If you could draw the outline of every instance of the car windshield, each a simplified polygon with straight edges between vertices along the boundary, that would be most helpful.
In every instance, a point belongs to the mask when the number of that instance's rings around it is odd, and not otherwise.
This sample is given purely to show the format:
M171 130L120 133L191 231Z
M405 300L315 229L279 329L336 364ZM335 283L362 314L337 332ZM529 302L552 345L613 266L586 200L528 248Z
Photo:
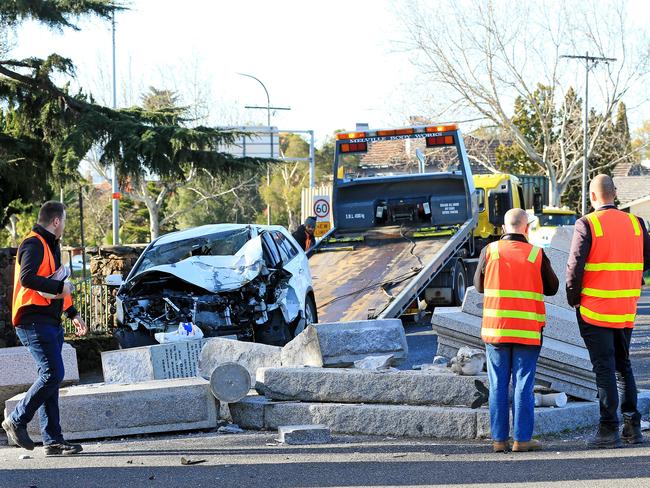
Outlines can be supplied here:
M540 220L541 226L559 226L574 225L576 221L576 215L572 214L542 214Z
M249 228L238 229L220 232L162 244L155 244L145 252L135 273L140 273L150 268L161 265L176 263L192 256L230 256L236 254L251 237Z
M461 171L461 164L458 149L454 144L455 136L437 137L432 137L428 139L437 139L441 145L428 147L427 141L423 134L415 134L411 136L398 136L391 138L380 138L374 137L359 139L350 142L362 141L366 143L367 151L345 153L343 147L345 143L338 144L337 154L337 180L348 181L363 178L373 178L428 173L433 173Z

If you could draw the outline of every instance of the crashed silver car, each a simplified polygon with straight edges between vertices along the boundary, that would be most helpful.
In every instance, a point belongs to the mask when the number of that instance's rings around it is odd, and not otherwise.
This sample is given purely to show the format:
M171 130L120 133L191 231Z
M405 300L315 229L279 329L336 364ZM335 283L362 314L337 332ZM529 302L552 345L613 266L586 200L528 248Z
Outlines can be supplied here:
M155 343L154 333L174 331L183 322L191 322L200 328L205 337L236 335L238 339L276 345L284 345L309 324L318 321L310 271L306 255L286 229L280 226L233 224L214 224L166 234L148 245L119 289L116 300L116 312L118 328L115 334L122 347L133 347Z

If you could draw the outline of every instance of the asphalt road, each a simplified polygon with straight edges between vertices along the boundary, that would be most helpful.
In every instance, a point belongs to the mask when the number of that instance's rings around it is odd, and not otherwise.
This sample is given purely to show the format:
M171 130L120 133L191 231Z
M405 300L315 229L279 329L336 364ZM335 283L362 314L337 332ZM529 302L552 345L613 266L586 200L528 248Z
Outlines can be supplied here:
M0 446L0 487L111 487L115 486L214 487L346 487L467 486L578 487L637 487L650 485L650 444L615 450L585 450L582 437L546 440L546 450L538 453L493 454L486 442L448 442L379 438L337 437L333 444L314 446L287 446L275 444L273 434L222 435L213 433L86 444L84 453L75 457L45 458L40 450L34 451L32 459L19 460L18 456L26 451ZM203 463L193 465L181 465L181 457Z

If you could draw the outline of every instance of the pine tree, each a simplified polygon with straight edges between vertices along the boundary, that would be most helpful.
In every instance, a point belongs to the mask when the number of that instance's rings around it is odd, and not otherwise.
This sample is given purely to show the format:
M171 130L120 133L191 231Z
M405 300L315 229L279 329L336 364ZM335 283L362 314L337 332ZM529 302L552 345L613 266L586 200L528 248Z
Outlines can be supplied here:
M52 79L54 75L74 77L74 67L71 60L52 54L45 59L29 58L20 60L8 59L0 60L0 186L0 221L6 220L8 207L15 199L27 202L41 201L50 195L53 187L61 188L78 177L78 165L92 146L99 146L102 155L100 162L107 167L114 163L121 178L137 178L149 173L171 178L182 176L182 165L190 163L213 172L254 164L217 151L221 145L232 143L239 134L206 127L189 128L179 111L137 107L116 110L96 104L92 97L82 91L71 93L67 85L60 87ZM0 2L0 17L5 28L14 29L30 18L55 30L78 29L72 20L82 17L94 16L107 20L116 12L124 9L122 2L107 0L32 0Z

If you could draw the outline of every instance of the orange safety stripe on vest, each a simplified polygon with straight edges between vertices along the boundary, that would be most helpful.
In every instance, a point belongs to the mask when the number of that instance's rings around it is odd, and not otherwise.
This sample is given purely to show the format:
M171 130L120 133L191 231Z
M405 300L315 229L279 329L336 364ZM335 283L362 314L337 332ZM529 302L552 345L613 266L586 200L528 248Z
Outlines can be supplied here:
M545 323L545 310L541 272L542 254L540 249L528 243L511 240L501 240L490 244L486 252L486 266L484 284L484 302L481 335L485 343L514 343L532 345L541 345L541 331Z
M591 248L586 261L582 284L580 310L583 320L592 325L611 328L633 328L641 286L643 270L643 236L639 222L634 215L612 208L591 213L586 216L591 231L592 241Z
M30 305L47 306L51 304L51 299L46 298L36 291L22 286L20 282L20 272L21 268L19 260L16 258L14 277L14 283L12 313L12 322L15 327L17 325L16 319L19 308ZM44 238L37 233L31 231L26 238L37 237L43 246L44 250L44 256L37 272L38 276L48 277L56 271L54 257ZM73 305L71 295L64 297L63 310L66 310Z

